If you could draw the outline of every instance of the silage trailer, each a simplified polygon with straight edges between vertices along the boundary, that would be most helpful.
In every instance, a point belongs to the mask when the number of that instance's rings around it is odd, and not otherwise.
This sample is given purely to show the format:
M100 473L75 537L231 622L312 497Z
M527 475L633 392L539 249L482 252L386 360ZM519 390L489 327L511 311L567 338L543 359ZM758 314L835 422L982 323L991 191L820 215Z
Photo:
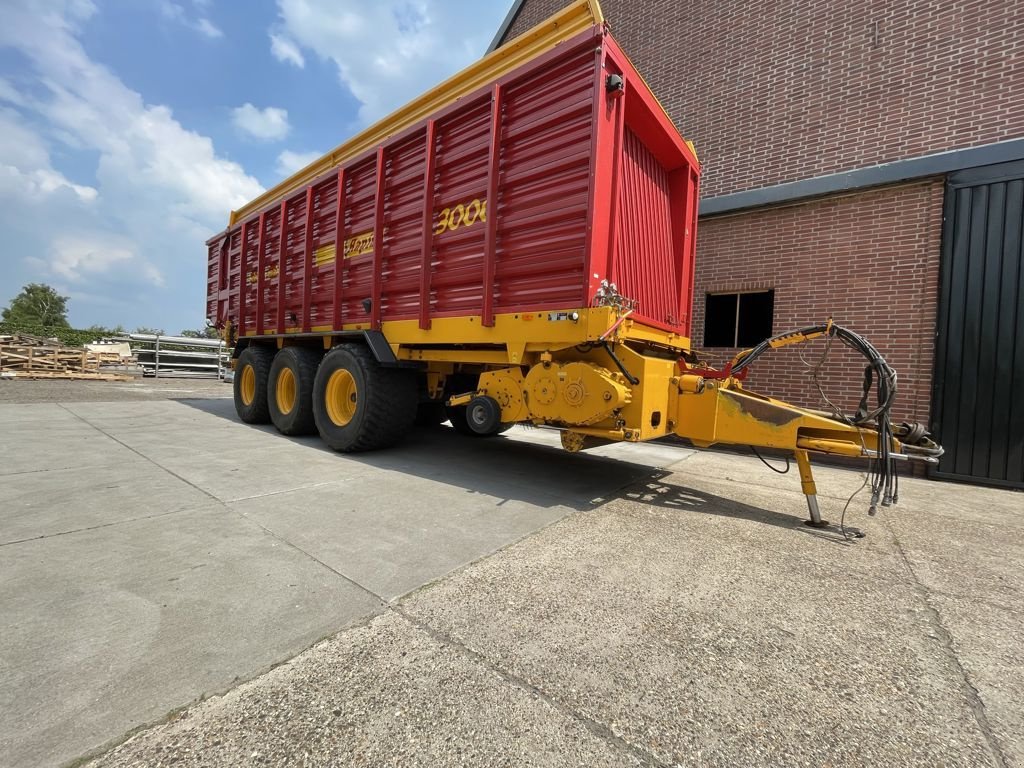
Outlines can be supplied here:
M812 524L820 522L809 456L814 453L869 458L872 468L872 507L894 501L896 460L934 461L940 450L916 425L892 425L888 419L897 377L875 348L853 332L828 322L766 340L719 370L702 363L690 348L700 162L610 33L594 0L580 0L366 130L230 215L229 227L208 241L207 314L235 347L235 408L245 423L271 422L286 436L316 432L335 450L353 452L392 446L420 422L446 421L466 436L491 437L516 422L558 428L564 448L574 452L609 441L639 442L675 435L700 447L731 444L783 450L796 458ZM828 335L865 355L874 390L853 416L807 410L747 390L742 383L751 362L770 349Z

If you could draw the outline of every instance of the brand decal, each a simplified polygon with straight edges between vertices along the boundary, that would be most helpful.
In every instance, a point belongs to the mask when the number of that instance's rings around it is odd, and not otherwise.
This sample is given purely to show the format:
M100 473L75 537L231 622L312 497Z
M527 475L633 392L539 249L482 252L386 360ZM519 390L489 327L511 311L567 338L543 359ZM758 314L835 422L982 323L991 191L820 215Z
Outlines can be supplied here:
M370 231L349 238L343 242L343 258L349 258L372 253L374 249L374 233ZM320 247L313 251L313 261L316 266L322 266L334 262L336 255L336 243L330 243Z
M278 266L274 265L265 267L264 272L264 279L267 280L272 279L278 276L279 272ZM246 280L248 284L256 284L258 281L258 274L256 270L248 272Z
M370 231L351 237L344 241L343 252L343 257L347 259L366 254L372 253L374 249L374 235L372 231Z
M434 230L434 235L440 235L450 231L454 231L463 226L469 227L478 222L486 222L486 212L487 200L474 199L468 202L458 204L453 207L447 207L441 210Z

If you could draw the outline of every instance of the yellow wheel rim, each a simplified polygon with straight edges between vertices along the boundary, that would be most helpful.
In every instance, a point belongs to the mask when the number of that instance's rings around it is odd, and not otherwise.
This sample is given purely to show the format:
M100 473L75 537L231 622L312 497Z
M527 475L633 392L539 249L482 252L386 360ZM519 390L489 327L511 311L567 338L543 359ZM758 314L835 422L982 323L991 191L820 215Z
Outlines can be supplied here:
M348 370L341 369L332 373L327 383L325 394L325 404L328 416L335 425L341 427L348 425L356 414L357 406L357 386L354 378Z
M278 376L276 386L276 399L278 408L281 414L287 414L291 412L295 405L296 397L296 382L294 374L290 368L283 368Z
M241 372L240 391L242 402L247 406L252 405L255 399L256 389L256 375L255 371L251 365L246 365Z

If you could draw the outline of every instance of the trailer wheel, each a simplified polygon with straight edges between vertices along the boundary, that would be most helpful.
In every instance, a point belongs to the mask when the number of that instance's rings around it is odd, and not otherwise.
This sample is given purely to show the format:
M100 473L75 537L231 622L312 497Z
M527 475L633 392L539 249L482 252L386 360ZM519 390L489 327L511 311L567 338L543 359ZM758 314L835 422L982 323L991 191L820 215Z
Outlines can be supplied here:
M236 413L243 422L253 424L267 423L271 419L268 409L267 386L269 373L274 357L274 351L261 346L248 346L239 356L234 377L233 390Z
M470 426L469 419L468 406L464 405L462 406L446 407L446 412L449 420L455 430L459 433L467 436L479 438L482 437L492 437L504 433L513 427L515 423L499 423L496 427L489 431L481 433L476 431Z
M396 368L382 368L367 347L355 344L343 344L332 349L324 358L317 372L313 392L313 413L319 434L328 446L337 451L356 452L386 447L398 443L411 429L415 420L418 398L417 382L413 371Z
M315 350L303 347L286 347L277 352L270 369L268 383L268 409L270 418L277 430L286 435L302 435L314 433L316 429L313 414L313 390L317 368L322 356Z

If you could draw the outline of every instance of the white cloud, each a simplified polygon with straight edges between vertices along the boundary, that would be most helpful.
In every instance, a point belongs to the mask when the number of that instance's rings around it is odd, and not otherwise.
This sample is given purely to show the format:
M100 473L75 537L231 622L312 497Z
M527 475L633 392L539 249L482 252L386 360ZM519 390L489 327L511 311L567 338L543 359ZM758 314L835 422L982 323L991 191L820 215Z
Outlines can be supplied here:
M12 104L21 106L25 104L25 99L9 80L0 76L0 100Z
M35 202L41 201L55 193L66 191L73 193L81 202L92 203L99 195L95 188L74 183L52 167L49 151L42 138L25 125L18 112L12 109L0 108L0 136L4 137L0 145L0 198L18 199L22 198Z
M142 273L146 280L155 286L161 287L165 285L165 280L161 272L155 265L149 263L143 264Z
M208 19L204 17L198 19L195 23L195 28L203 35L212 39L223 37L224 33Z
M35 4L39 11L52 11L62 16L70 22L84 21L97 12L97 8L92 0L50 0L52 1Z
M85 235L62 235L56 238L52 244L49 264L53 274L78 283L89 273L103 273L120 263L132 262L136 255L130 243L119 238L103 238L94 234Z
M139 282L158 287L165 285L165 279L159 268L140 254L138 247L131 239L115 234L99 231L78 231L57 236L52 242L46 263L36 260L43 270L56 278L66 280L73 284L80 284L91 279L111 277L111 273L120 273L118 282Z
M291 40L284 36L270 32L271 47L271 51L274 57L283 63L289 63L301 69L305 67L305 60L297 45Z
M223 37L223 32L217 27L204 15L194 19L190 16L184 6L171 0L160 0L158 7L162 16L167 19L188 27L198 32L205 37L213 39ZM207 11L209 3L202 0L194 0L193 4L201 12Z
M320 157L323 153L314 151L310 152L300 153L294 152L290 150L285 150L278 156L276 168L277 172L283 177L287 177L302 169Z
M70 305L72 323L195 324L204 316L205 239L225 226L229 212L261 193L262 186L238 164L217 155L211 139L181 126L167 106L151 105L106 68L89 58L77 38L77 24L95 10L91 3L75 0L7 0L0 32L0 47L17 50L25 62L19 77L32 85L20 111L7 109L0 118L7 120L0 129L0 163L16 169L19 175L7 174L4 183L35 184L36 198L24 195L0 205L0 227L9 243L0 252L0 270L11 283L53 278L73 286L82 303ZM53 164L45 138L64 145L64 152L95 159L94 180L71 182Z
M161 13L167 19L178 21L183 21L185 18L185 9L177 3L166 0L161 0L158 6Z
M385 115L481 56L506 10L504 3L480 3L476 0L381 0L371 3L354 0L277 0L280 19L279 34L335 64L341 81L361 103L360 118L364 125Z
M287 110L280 108L270 107L260 110L249 102L242 106L234 109L232 113L232 119L235 126L244 133L259 140L279 140L284 138L290 130Z
M75 194L81 201L89 203L95 200L98 194L96 189L88 186L74 184L61 174L55 171L46 169L38 169L23 171L13 166L0 165L0 196L24 196L27 200L40 201L59 191L67 190Z

